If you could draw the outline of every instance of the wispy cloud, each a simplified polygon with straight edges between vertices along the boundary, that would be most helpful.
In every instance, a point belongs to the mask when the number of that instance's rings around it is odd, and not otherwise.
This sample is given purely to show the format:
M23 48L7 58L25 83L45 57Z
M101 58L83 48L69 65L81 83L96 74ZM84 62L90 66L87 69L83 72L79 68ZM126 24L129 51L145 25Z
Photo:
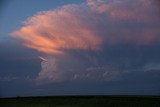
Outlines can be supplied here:
M88 5L95 11L101 14L105 14L111 19L109 20L120 21L133 21L146 22L152 22L159 21L159 17L154 17L158 14L154 14L157 12L155 5L153 5L154 1L146 0L133 0L135 1L127 0L87 0Z

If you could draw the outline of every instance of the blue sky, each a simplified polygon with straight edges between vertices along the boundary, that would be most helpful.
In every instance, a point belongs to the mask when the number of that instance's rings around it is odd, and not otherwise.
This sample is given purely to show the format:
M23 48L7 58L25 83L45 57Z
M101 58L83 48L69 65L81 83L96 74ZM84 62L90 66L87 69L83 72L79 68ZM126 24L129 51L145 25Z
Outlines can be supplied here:
M108 0L104 0L100 1L96 0L56 0L50 1L42 0L38 1L28 0L6 0L2 5L0 13L1 18L0 23L0 97L22 96L73 95L136 95L160 95L160 87L159 83L160 79L160 52L159 48L160 44L160 18L158 1L140 0L131 1L129 0L124 1Z

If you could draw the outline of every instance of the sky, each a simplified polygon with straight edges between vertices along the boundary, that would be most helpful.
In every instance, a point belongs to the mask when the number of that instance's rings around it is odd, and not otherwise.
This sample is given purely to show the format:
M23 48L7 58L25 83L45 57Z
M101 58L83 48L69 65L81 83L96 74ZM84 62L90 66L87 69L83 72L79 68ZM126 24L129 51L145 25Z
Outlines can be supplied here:
M2 0L0 4L0 52L0 97L32 96L76 95L160 95L160 49L160 2L157 0L90 0L54 0L50 1L42 0L37 1L33 0Z

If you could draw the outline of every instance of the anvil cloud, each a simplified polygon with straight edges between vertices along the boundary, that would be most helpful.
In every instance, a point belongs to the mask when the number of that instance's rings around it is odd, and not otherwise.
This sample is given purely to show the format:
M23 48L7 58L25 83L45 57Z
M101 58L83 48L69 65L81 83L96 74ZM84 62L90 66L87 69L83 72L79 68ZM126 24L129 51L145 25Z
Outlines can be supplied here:
M160 41L159 33L160 35L159 26L156 28L151 28L153 24L155 24L160 21L156 13L157 13L156 8L152 6L152 2L148 0L136 0L132 1L128 0L88 0L86 3L78 5L74 4L64 6L55 10L44 11L34 15L24 22L24 26L11 34L16 38L22 40L24 45L30 48L49 54L61 54L65 50L79 49L86 50L98 50L104 42L111 44L117 44L121 42L127 43L142 44L148 44ZM136 24L141 24L142 27L136 29ZM123 25L123 28L119 27Z

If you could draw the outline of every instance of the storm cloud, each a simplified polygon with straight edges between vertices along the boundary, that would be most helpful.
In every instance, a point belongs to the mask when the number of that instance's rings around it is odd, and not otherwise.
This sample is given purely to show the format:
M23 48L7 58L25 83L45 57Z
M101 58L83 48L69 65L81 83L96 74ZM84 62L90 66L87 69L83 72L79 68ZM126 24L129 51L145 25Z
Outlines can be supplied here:
M134 52L140 47L152 47L148 49L151 50L154 46L158 46L160 41L160 18L159 10L158 6L155 6L153 1L147 0L92 0L88 0L81 4L71 4L60 7L54 10L40 12L29 18L23 23L24 25L18 30L13 32L12 35L15 38L21 41L26 47L34 49L43 53L47 61L42 61L41 65L42 69L37 78L36 81L42 83L69 81L113 81L117 79L120 79L123 74L129 71L144 71L145 66L152 65L152 61L149 65L146 60L145 64L143 57L136 56L141 54ZM124 50L128 51L134 51L131 54L132 58L128 53L125 57L125 54L121 56L121 53L125 53ZM116 56L116 50L123 50L120 54ZM109 54L112 57L113 58L109 58ZM126 47L130 45L130 48Z

